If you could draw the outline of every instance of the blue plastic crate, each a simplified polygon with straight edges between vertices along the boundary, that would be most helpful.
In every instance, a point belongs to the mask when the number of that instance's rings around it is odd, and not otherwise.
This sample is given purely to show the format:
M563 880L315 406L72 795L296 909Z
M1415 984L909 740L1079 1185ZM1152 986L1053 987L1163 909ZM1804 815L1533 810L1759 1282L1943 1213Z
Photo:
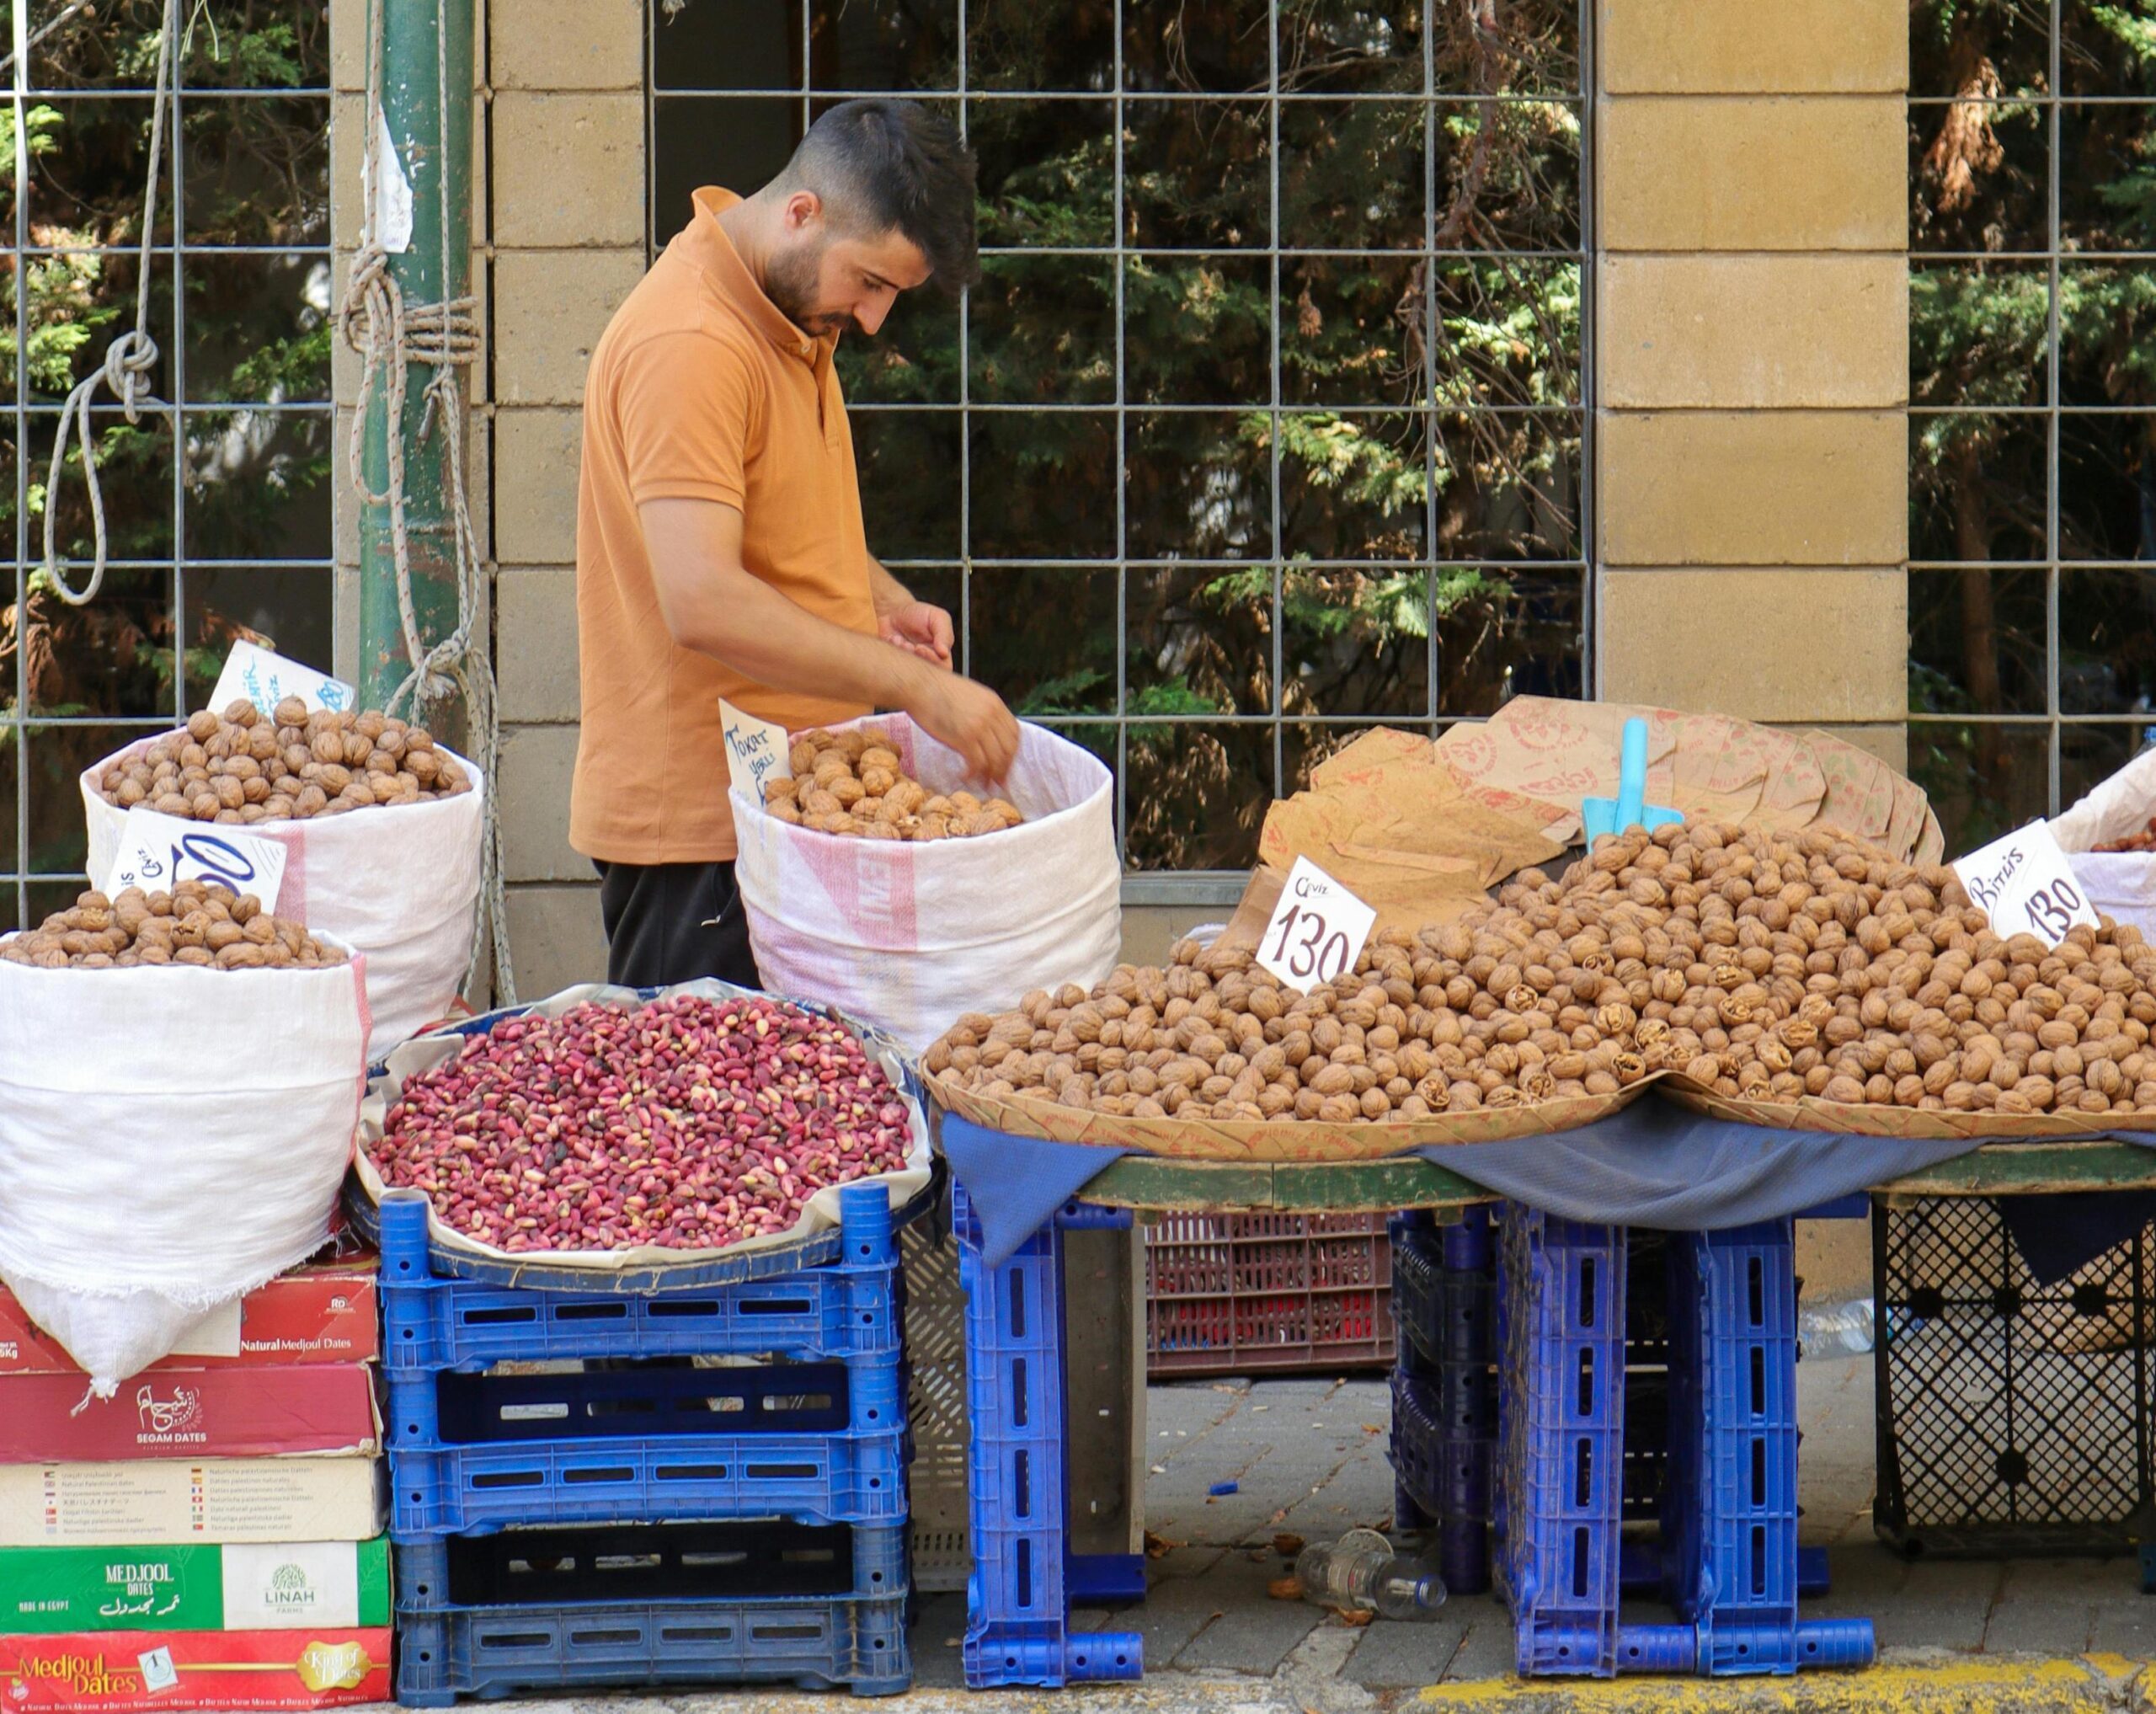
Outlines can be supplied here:
M1493 1433L1465 1436L1452 1430L1430 1378L1396 1370L1393 1378L1391 1449L1396 1482L1422 1515L1435 1523L1460 1522L1486 1526L1490 1515L1490 1491L1495 1447Z
M446 1706L462 1695L488 1697L587 1688L634 1688L719 1684L798 1685L813 1689L846 1687L861 1695L891 1695L910 1688L912 1676L905 1628L906 1597L874 1599L805 1598L739 1601L671 1601L457 1609L398 1615L397 1700L407 1706Z
M1396 1327L1396 1349L1401 1363L1429 1373L1451 1366L1486 1367L1494 1361L1494 1278L1486 1268L1449 1266L1444 1259L1446 1231L1424 1231L1409 1227L1394 1231L1392 1309Z
M1504 1319L1499 1477L1503 1531L1497 1561L1498 1579L1516 1620L1516 1663L1522 1675L1614 1675L1619 1669L1689 1671L1693 1663L1689 1626L1621 1626L1619 1618L1626 1267L1624 1229L1566 1221L1508 1204L1502 1223Z
M974 1567L969 1579L969 1621L962 1653L968 1684L974 1688L1136 1679L1142 1674L1142 1640L1136 1633L1075 1631L1070 1625L1070 1601L1089 1589L1105 1594L1142 1588L1142 1562L1117 1555L1104 1567L1070 1554L1062 1231L1067 1226L1123 1225L1129 1216L1072 1204L1026 1240L1006 1263L990 1268L981 1254L979 1228L963 1187L953 1186L953 1211L966 1307L967 1389L972 1428L969 1474Z
M1673 1236L1670 1271L1671 1421L1683 1431L1672 1434L1665 1525L1664 1587L1670 1600L1696 1628L1699 1669L1713 1674L1789 1674L1805 1667L1867 1665L1875 1653L1871 1624L1862 1619L1801 1621L1796 1610L1801 1582L1797 1542L1796 1307L1792 1222L1785 1220L1716 1233Z
M478 1283L441 1273L432 1266L425 1199L414 1192L391 1192L380 1209L384 1369L392 1371L478 1370L499 1362L577 1359L638 1359L671 1355L782 1355L844 1359L895 1356L902 1346L902 1289L893 1215L881 1186L849 1186L841 1190L837 1259L772 1278L635 1294L592 1286L588 1276L582 1291Z
M392 1534L399 1542L429 1535L478 1533L529 1524L771 1517L809 1523L899 1524L908 1517L904 1434L889 1435L773 1437L750 1447L742 1442L623 1439L577 1447L538 1443L499 1448L464 1447L392 1454Z

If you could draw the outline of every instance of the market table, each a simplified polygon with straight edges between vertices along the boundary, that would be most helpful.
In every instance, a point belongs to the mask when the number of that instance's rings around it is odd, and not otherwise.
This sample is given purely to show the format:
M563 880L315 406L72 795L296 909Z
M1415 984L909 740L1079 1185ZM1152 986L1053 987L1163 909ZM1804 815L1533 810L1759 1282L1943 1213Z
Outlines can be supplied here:
M1460 1207L1497 1199L1455 1173L1414 1157L1335 1163L1228 1162L1127 1155L1086 1184L1079 1199L1100 1207L1171 1212L1358 1212ZM2156 1188L2156 1150L2105 1140L1991 1143L1961 1157L1871 1187L1879 1193L1917 1195L1999 1196Z

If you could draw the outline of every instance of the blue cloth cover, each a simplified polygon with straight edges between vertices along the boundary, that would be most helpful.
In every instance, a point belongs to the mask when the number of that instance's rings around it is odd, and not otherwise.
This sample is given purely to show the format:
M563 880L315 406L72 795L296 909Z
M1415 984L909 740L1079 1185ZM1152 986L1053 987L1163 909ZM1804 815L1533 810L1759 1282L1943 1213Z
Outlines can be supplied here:
M1901 1140L1753 1127L1697 1114L1651 1095L1615 1114L1573 1130L1503 1141L1422 1149L1420 1156L1495 1193L1568 1219L1676 1231L1716 1231L1787 1216L1958 1156L1980 1145L1972 1140ZM1082 1187L1129 1151L1107 1146L1057 1143L991 1132L947 1112L938 1114L941 1143L956 1179L965 1187L983 1227L985 1260L996 1267ZM2156 1211L2156 1199L2103 1194L2085 1199L2044 1197L2042 1220L2007 1215L2031 1268L2047 1279L2063 1277L2133 1232ZM2156 1133L2117 1133L2116 1140L2156 1148Z

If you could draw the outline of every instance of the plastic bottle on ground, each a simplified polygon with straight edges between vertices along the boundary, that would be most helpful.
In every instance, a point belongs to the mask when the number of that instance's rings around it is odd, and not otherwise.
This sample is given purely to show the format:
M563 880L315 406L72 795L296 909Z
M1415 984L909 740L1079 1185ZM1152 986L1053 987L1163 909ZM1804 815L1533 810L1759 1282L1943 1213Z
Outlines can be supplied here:
M1380 1617L1417 1621L1433 1617L1447 1597L1443 1580L1433 1571L1396 1551L1391 1543L1376 1530L1359 1528L1348 1532L1333 1545L1305 1546L1297 1559L1295 1571L1306 1599L1321 1605L1352 1610L1374 1609Z
M1868 1353L1873 1349L1876 1334L1874 1302L1870 1299L1857 1299L1846 1303L1802 1311L1799 1319L1798 1338L1801 1356L1812 1360L1828 1360Z

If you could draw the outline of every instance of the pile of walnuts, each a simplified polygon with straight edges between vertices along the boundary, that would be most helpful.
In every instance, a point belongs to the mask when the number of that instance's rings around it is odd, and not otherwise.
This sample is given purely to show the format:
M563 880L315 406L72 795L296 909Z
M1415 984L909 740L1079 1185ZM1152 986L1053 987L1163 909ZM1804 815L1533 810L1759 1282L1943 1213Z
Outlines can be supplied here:
M929 1051L926 1067L956 1087L992 1099L1021 1092L1118 1116L1383 1121L1617 1092L1662 1071L1723 1096L1777 1104L1803 1099L1962 1112L2108 1113L2156 1109L2156 953L2130 927L2077 928L2055 951L2029 936L1999 937L1945 868L1910 866L1848 838L1818 830L1780 835L1705 823L1605 839L1558 880L1528 870L1481 913L1417 936L1388 930L1366 947L1353 973L1301 996L1257 968L1246 951L1180 945L1168 969L1122 967L1095 990L1033 994L1012 1013L964 1017Z
M2130 835L2092 846L2094 852L2110 854L2147 852L2156 850L2156 818L2152 818L2145 827Z
M176 964L223 969L324 968L346 963L344 950L315 940L302 924L265 914L255 895L235 895L198 881L181 881L168 894L129 888L111 899L96 889L81 893L72 909L49 916L39 928L0 940L0 959L40 967L96 969Z
M375 712L309 710L299 698L287 697L267 716L248 701L234 701L221 714L197 710L183 729L159 738L137 753L116 758L104 767L98 782L104 801L125 810L141 804L175 817L227 824L311 819L381 804L403 804L470 791L473 782L452 757L438 750L427 730Z
M835 836L916 841L985 836L1020 825L1024 819L1014 805L999 798L984 801L969 791L936 794L904 773L889 735L873 727L834 734L819 729L797 736L790 745L790 774L765 782L765 809L779 820Z

